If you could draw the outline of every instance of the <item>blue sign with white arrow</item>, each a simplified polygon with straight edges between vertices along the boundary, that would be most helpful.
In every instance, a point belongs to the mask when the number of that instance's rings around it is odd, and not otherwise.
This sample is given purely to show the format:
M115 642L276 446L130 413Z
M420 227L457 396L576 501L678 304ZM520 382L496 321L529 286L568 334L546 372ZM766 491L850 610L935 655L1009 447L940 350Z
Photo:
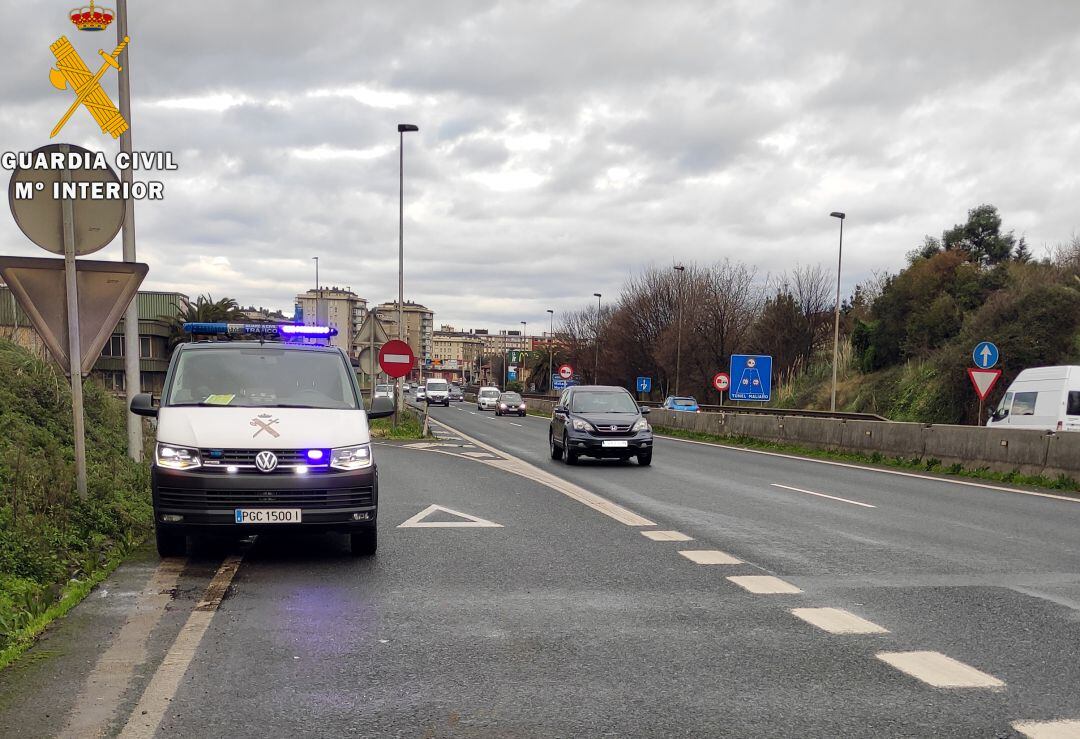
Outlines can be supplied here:
M987 341L983 341L976 346L972 354L975 365L981 369L988 369L994 367L999 360L999 351L997 347L994 343Z
M772 357L767 355L732 355L730 363L730 386L728 392L729 400L758 401L769 401L771 397L771 377Z
M638 392L645 393L651 392L651 377L645 377L637 377L636 382L636 388Z

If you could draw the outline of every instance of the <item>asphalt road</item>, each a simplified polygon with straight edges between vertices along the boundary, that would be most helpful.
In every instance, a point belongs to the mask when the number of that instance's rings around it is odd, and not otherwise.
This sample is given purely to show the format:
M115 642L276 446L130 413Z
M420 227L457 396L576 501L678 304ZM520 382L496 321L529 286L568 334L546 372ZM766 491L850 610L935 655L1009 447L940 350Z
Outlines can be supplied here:
M547 458L546 419L496 418L463 404L431 413L450 427L437 442L376 448L381 477L380 552L370 560L350 558L334 536L203 544L185 560L160 562L147 551L126 564L0 679L0 736L544 736L1038 736L1052 727L1020 723L1080 720L1078 649L1080 642L1080 503L673 441L658 442L652 468L589 461L573 468ZM475 526L407 526L433 505L480 519ZM470 521L437 508L418 520L422 524Z

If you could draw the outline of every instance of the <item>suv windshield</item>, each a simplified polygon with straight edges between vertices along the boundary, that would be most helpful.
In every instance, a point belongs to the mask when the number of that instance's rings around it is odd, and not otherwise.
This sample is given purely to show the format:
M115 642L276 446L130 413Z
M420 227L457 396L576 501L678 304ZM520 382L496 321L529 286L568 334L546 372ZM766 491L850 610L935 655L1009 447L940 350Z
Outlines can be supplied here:
M448 390L448 384L444 381L429 381L426 386L428 391L444 392Z
M312 351L258 346L250 349L202 349L183 351L178 359L163 406L199 405L245 407L298 407L336 409L358 409L350 376L340 355L336 352Z
M637 414L639 409L635 401L625 392L603 391L580 391L573 394L570 410L577 413L630 413Z

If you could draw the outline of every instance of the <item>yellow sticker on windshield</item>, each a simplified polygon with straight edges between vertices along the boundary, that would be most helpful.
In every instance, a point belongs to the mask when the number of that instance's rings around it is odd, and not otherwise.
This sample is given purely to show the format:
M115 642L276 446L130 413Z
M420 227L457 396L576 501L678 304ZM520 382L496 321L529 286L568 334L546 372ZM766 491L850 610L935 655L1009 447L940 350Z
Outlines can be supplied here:
M213 394L215 395L210 395L205 399L204 403L211 405L229 405L235 397L235 394Z

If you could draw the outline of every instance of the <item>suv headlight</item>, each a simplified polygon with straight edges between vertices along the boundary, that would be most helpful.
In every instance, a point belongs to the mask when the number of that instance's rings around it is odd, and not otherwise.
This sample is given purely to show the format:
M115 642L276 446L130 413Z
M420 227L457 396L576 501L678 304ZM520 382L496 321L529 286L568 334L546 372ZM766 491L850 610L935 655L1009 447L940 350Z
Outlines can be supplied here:
M347 470L355 470L369 467L372 463L370 444L364 444L355 446L332 449L330 465L334 469Z
M647 431L651 430L648 422L643 416L634 424L631 430L633 432L643 431Z
M591 423L582 419L574 418L572 421L572 425L575 430L584 431L592 431L594 427Z
M156 464L161 467L179 470L186 470L198 468L202 465L198 449L191 448L161 443L157 443L155 449Z

